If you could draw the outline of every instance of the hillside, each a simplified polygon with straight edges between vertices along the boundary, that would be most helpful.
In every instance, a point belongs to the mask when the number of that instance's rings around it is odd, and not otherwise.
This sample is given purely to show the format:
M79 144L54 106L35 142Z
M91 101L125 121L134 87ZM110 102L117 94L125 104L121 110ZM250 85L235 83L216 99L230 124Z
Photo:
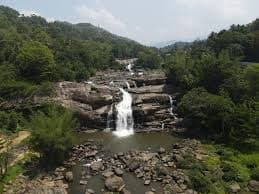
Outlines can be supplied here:
M209 35L207 39L202 41L198 40L191 43L181 42L177 42L168 46L162 48L159 50L163 53L169 53L179 49L186 50L193 50L194 52L198 50L204 50L204 49L212 51L218 54L224 50L229 52L232 58L238 58L243 61L252 62L259 62L258 48L259 50L259 19L257 19L252 22L248 24L244 25L233 25L228 29L224 29L217 33L213 32Z

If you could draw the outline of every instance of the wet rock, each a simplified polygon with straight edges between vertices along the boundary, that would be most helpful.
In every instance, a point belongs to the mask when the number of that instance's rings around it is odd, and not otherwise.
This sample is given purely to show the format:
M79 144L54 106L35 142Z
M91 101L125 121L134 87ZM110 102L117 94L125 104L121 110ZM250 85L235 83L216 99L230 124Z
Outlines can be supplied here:
M124 187L124 185L125 187L124 182L122 178L117 176L112 176L114 177L110 177L105 180L105 186L108 190L113 192L117 192L121 191Z
M73 173L71 172L66 172L65 176L65 180L68 182L73 182Z
M124 172L123 171L121 168L117 168L114 170L116 175L121 176L122 176Z
M110 177L114 175L114 172L113 172L109 170L106 171L101 174L106 178Z
M259 181L251 180L249 183L249 189L254 192L259 192Z
M138 160L133 159L131 159L128 163L127 165L130 171L135 171L138 167L139 169L140 163Z
M151 181L152 180L145 180L144 185L147 185L145 186L150 185Z
M95 194L95 191L91 189L87 189L85 193L86 194Z
M165 148L161 147L160 147L158 151L159 154L162 154L166 152Z
M103 163L100 161L98 161L91 164L91 169L94 171L100 171L103 167Z
M87 185L88 181L82 180L80 181L80 185Z

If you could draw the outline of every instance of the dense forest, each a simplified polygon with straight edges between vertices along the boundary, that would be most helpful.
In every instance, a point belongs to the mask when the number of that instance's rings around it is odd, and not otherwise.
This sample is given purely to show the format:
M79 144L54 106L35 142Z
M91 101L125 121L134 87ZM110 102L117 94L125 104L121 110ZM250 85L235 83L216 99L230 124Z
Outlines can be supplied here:
M180 115L190 122L192 128L198 129L209 137L222 142L227 142L244 148L244 144L258 145L259 131L259 90L258 86L259 80L259 68L258 59L259 21L258 19L250 24L241 26L233 24L229 30L223 30L218 33L211 33L207 40L193 42L191 45L183 47L180 49L172 49L164 58L164 67L172 84L177 87L182 91L183 96L177 108ZM250 63L246 62L241 61L250 61Z

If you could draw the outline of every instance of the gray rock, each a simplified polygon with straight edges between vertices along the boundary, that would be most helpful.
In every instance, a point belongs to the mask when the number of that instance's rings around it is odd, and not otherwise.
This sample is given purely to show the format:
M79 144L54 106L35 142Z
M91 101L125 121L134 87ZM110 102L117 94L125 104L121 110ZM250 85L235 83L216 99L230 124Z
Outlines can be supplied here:
M146 194L155 194L155 193L151 191L147 191L147 192L144 193Z
M160 148L158 152L160 154L162 154L166 152L165 148L161 147Z
M259 181L251 180L249 183L249 189L254 192L259 192Z
M113 172L109 170L106 171L101 174L106 178L110 177L114 175L114 172Z
M228 186L228 190L232 193L236 193L240 191L240 189L241 189L239 184L238 183L234 183Z
M65 180L68 182L73 182L73 173L71 172L66 172L65 176Z
M95 162L91 164L91 169L94 171L100 171L103 167L103 163L100 161L96 162Z
M114 170L116 175L121 176L122 176L124 172L123 171L121 168L117 168Z
M129 161L127 165L130 171L133 171L137 169L138 167L139 169L140 163L140 162L134 159L133 159Z
M144 185L150 185L151 181L152 180L145 180Z
M91 189L87 189L85 193L86 194L95 194L95 191Z
M88 181L82 180L80 181L80 185L87 185Z
M113 192L117 192L121 191L124 187L124 185L125 187L124 182L122 178L117 176L112 176L114 177L110 177L105 180L105 186L108 190Z

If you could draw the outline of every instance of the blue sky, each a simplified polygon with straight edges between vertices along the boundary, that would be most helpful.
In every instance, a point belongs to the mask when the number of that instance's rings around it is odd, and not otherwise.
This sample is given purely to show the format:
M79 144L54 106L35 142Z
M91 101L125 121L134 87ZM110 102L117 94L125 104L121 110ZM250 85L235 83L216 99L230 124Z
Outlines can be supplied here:
M102 27L116 34L131 38L145 44L173 40L191 41L200 38L205 38L212 31L217 31L228 27L232 24L243 24L248 23L259 17L259 0L0 0L0 4L9 6L16 9L26 15L35 14L40 15L46 18L50 21L57 20L68 21L73 23L88 22Z

